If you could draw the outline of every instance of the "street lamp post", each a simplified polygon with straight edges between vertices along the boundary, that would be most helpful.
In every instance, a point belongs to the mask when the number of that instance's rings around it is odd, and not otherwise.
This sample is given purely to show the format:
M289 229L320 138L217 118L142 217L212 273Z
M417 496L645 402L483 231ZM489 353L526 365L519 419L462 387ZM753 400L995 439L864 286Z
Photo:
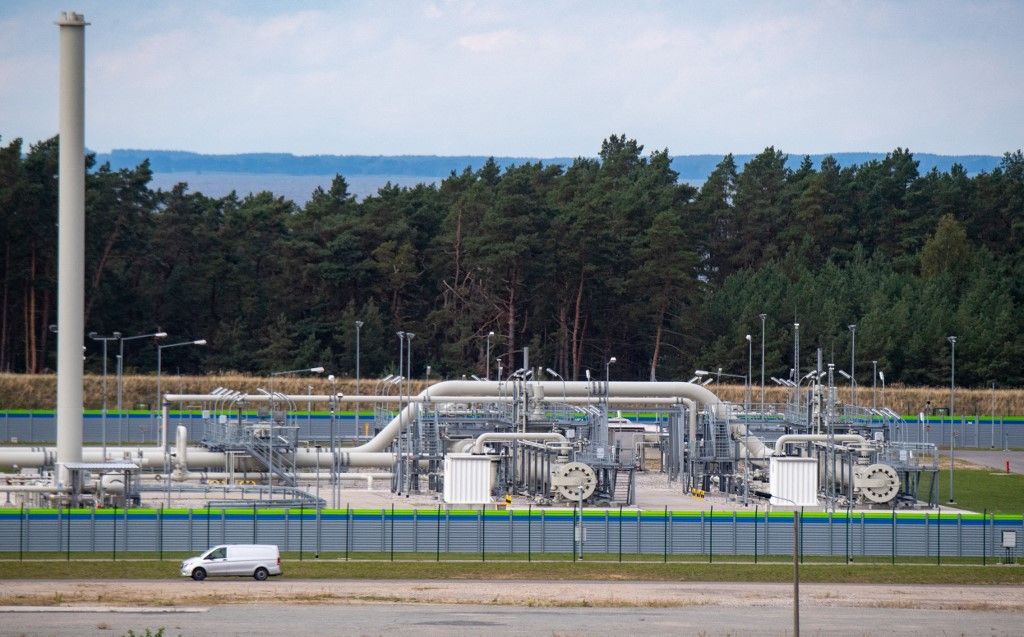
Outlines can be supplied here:
M567 403L566 388L566 382L564 378L557 372L551 368L546 368L546 372L556 377L561 381L563 390L563 403Z
M717 378L714 381L721 385L721 377L734 378L739 379L743 379L746 385L747 377L743 375L728 373L724 372L723 368L719 367L716 373ZM704 370L697 370L695 374L702 377L709 374Z
M124 366L124 343L127 341L153 337L156 339L167 337L168 333L160 331L160 332L151 333L127 337L122 337L119 341L120 347L117 370L117 403L119 427L119 442L123 436L122 436L120 423L122 422L122 418L124 382L123 376Z
M403 385L405 353L405 331L397 331L396 335L399 341L399 372L398 376L399 382L398 386L399 390L398 417L398 430L396 438L396 444L395 469L393 473L393 492L401 493L402 481L402 475L404 466L402 453L403 449L403 428L402 415L403 407L402 403L403 397Z
M157 345L157 379L156 406L158 414L162 408L161 392L162 360L162 350L168 348L192 345L202 346L207 344L206 339L197 339L199 340L188 341L165 345ZM161 438L161 444L166 455L169 447L166 429L162 429Z
M334 374L330 374L327 379L331 384L331 399L329 403L330 411L330 438L329 442L331 451L331 464L330 481L332 501L332 506L337 509L336 490L336 475L338 466L337 459L336 436L335 437L338 394L336 387L336 378ZM358 425L355 431L356 436L358 436ZM318 481L319 479L319 470L318 472Z
M102 387L103 396L102 400L101 423L102 453L102 461L106 462L107 451L106 436L107 400L107 342L113 340L119 340L122 333L114 331L111 336L101 336L94 332L90 332L89 337L93 340L103 342Z
M405 332L406 342L406 377L410 383L407 389L407 397L411 398L411 394L412 390L411 383L413 379L411 363L411 342L415 335L413 332ZM415 449L413 431L410 412L410 421L406 425L406 453L411 456ZM407 494L413 492L418 492L418 483L414 489L412 482L415 475L414 471L407 472L403 471L403 475L406 479L407 485ZM410 463L408 469L413 469L414 464ZM401 418L401 412L399 416Z
M995 403L996 399L995 395L996 385L996 381L992 381L990 422L991 426L990 431L991 431L990 448L994 449L995 429Z
M606 403L609 395L610 365L617 363L617 359L614 355L606 361L606 374L605 393Z
M157 416L160 420L160 445L163 451L166 494L166 506L170 508L170 470L169 447L167 423L162 417L163 405L161 395L162 350L171 347L176 347L190 345L206 345L207 341L204 339L157 346L157 375L156 410Z
M800 378L799 342L799 331L800 323L794 323L794 353L793 380Z
M950 420L949 432L950 438L949 442L950 448L949 498L950 503L954 503L954 433L955 427L954 423L955 391L955 346L957 342L957 337L953 335L947 337L948 342L951 344L951 369L950 402L949 412Z
M746 412L750 410L752 402L752 336L748 333L746 336L746 340L748 344L748 380L746 390Z
M876 393L877 377L877 360L872 360L873 369L872 380L872 409L873 411L877 409Z
M355 321L356 333L356 363L355 367L356 373L356 394L361 396L360 389L360 331L365 322L362 321ZM360 404L357 402L355 406L355 432L357 438L358 436L359 428ZM363 433L368 437L368 430Z
M486 365L485 376L486 380L490 380L489 374L490 366L490 359L491 343L490 339L495 335L495 331L490 331L486 337Z
M761 353L761 392L760 399L762 418L764 413L765 393L765 323L767 316L766 312L758 315L761 320L762 326Z
M851 384L851 402L854 407L857 407L857 402L855 376L855 344L857 324L850 324L848 327L851 333L851 366L850 370Z
M951 423L954 415L955 397L955 346L957 342L957 336L948 336L947 339L951 346L951 376L950 405L949 412Z
M745 412L747 420L744 425L745 436L744 447L744 489L743 500L744 506L748 506L749 490L749 453L746 447L746 440L749 430L749 416L752 400L752 336L747 333L746 338L748 345L748 375L745 381L746 388L745 403Z

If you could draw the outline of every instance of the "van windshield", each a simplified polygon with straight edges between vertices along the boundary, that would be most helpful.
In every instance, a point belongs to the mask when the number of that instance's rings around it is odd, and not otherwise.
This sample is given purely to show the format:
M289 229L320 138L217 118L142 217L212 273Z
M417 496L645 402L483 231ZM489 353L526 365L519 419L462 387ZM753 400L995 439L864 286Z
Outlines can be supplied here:
M204 559L208 560L219 559L224 559L226 556L226 547L219 547L206 555Z

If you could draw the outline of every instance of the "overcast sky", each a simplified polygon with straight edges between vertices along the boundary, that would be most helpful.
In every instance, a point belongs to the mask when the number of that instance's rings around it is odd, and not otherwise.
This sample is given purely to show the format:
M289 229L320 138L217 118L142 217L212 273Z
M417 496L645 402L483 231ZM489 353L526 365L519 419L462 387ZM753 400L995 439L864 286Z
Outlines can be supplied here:
M771 144L789 153L891 150L898 146L945 154L998 154L1024 146L1024 2L597 2L201 2L0 1L0 137L34 142L57 133L57 13L70 8L86 15L86 144L98 152L118 148L176 149L212 153L267 151L306 154L459 154L553 156L594 155L607 135L622 132L653 149L667 147L673 154L755 152Z

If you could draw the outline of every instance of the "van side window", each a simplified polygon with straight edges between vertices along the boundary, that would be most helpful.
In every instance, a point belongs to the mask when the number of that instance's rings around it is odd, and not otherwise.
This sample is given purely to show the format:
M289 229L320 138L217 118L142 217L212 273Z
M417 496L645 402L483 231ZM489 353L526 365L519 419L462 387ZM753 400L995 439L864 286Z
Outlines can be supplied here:
M220 547L214 551L209 554L205 559L209 560L218 559L222 559L226 558L226 547Z

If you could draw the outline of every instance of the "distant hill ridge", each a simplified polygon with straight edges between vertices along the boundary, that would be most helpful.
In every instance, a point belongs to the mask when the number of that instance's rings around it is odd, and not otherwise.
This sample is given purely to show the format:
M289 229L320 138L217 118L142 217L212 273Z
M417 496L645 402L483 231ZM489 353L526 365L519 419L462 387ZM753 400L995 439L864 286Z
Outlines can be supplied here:
M385 156L353 155L318 155L304 156L285 153L252 153L217 155L180 151L125 149L115 149L108 153L97 153L99 164L110 162L112 169L131 168L148 158L155 173L175 173L198 172L301 175L382 175L444 178L453 171L460 172L467 167L478 169L489 157L472 155L456 156L409 155ZM999 165L1002 157L987 155L942 155L922 153L914 155L922 174L934 168L946 173L954 164L961 164L970 175L991 171ZM700 154L672 156L672 166L683 180L705 180L724 155ZM566 166L572 163L573 157L493 157L501 168L528 162L540 162ZM885 158L885 153L863 152L831 153L842 167ZM734 154L736 164L741 166L753 158L755 154ZM795 168L804 155L790 153L789 165ZM815 167L829 154L811 154Z

